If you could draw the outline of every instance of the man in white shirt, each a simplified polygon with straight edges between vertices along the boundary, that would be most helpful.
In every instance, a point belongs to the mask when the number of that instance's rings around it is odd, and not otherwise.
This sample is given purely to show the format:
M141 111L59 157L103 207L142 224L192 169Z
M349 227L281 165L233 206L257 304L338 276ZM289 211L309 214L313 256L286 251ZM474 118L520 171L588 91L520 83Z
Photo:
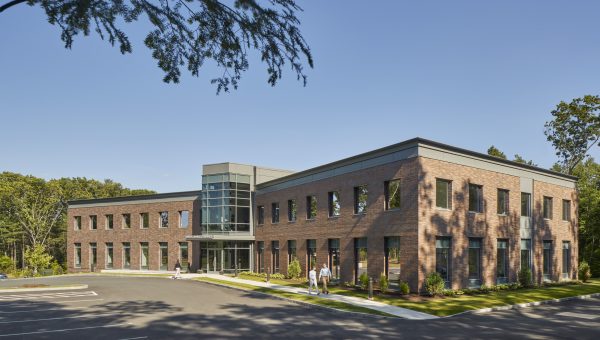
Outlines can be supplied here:
M328 288L327 284L331 276L331 273L329 269L325 263L324 263L322 268L320 271L319 276L319 280L321 280L322 284L322 290L325 294L329 294Z
M313 266L309 273L309 287L308 294L311 295L313 284L314 286L318 296L320 294L317 282L317 276L315 268Z

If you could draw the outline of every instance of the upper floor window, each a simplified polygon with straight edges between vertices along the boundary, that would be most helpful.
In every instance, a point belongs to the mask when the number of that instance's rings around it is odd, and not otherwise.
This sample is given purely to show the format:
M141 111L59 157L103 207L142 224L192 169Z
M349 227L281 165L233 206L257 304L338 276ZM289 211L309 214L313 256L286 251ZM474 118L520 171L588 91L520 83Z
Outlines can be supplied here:
M81 216L74 216L74 230L81 230Z
M295 198L290 200L288 200L288 220L289 222L293 222L296 221L297 217L297 207Z
M502 215L508 215L509 213L509 191L507 190L502 189L498 189L497 196L497 214Z
M332 191L328 193L328 213L329 217L335 217L340 216L341 207L339 197L339 192L335 191Z
M552 197L543 196L543 218L546 219L552 219Z
M524 217L530 217L531 215L531 208L530 210L531 204L531 194L529 193L521 193L521 216Z
M123 214L122 217L122 227L126 229L129 229L131 226L131 214Z
M279 203L272 203L272 207L271 211L272 215L272 223L278 223L279 221Z
M367 203L367 197L368 193L366 185L362 185L360 186L354 187L354 213L357 214L362 214L366 213Z
M264 224L264 216L265 210L264 206L258 206L257 209L257 214L258 224Z
M179 227L182 228L187 228L189 223L189 211L185 210L181 211L179 211Z
M169 223L168 218L168 212L164 211L159 213L159 228L168 228Z
M148 229L149 227L149 214L147 213L141 213L140 216L140 227L143 229Z
M307 219L315 219L317 215L317 201L316 196L312 195L306 197L306 215Z
M569 200L563 200L562 203L562 220L565 221L570 221L571 219L571 201Z
M112 230L114 226L113 223L113 215L111 214L107 214L109 215L105 215L105 225L106 229Z
M436 179L436 207L446 209L452 209L452 182L448 180L440 179Z
M400 209L400 179L396 179L394 180L386 181L384 185L385 203L385 210Z
M469 211L472 212L482 213L483 211L483 190L481 185L469 184Z
M96 230L97 228L97 216L95 215L91 215L90 217L89 215L90 223L90 229L92 230Z

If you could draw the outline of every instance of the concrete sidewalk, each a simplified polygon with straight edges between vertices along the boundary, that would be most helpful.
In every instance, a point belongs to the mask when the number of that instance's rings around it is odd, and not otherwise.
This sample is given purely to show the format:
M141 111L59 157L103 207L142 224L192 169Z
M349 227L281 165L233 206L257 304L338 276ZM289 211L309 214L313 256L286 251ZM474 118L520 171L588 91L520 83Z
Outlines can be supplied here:
M168 278L169 275L174 276L176 271L164 271L142 270L137 270L115 269L106 269L100 271L101 274L122 275L144 276L145 275L152 276L161 275ZM181 273L181 279L191 279L203 276L202 274L192 273Z
M345 303L370 309L382 312L406 319L417 320L437 319L438 317L433 315L411 310L361 298L334 294L320 294L319 298L332 300ZM263 287L298 294L305 295L309 294L307 288L299 288L256 281L243 279L215 274L200 274L199 276L225 281L241 283L258 287Z

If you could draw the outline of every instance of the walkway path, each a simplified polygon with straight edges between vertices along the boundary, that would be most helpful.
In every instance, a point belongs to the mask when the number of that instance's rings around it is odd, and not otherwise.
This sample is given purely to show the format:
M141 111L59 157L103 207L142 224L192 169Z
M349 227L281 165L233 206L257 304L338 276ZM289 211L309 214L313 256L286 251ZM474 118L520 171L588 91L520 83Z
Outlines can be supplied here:
M326 295L322 294L318 298L328 299L371 309L390 314L406 319L417 320L435 319L439 317L432 315L404 308L356 297L347 296L336 294L330 294ZM263 287L292 293L305 295L308 294L307 289L256 281L243 279L215 274L203 274L199 276L225 281L241 283L258 287Z

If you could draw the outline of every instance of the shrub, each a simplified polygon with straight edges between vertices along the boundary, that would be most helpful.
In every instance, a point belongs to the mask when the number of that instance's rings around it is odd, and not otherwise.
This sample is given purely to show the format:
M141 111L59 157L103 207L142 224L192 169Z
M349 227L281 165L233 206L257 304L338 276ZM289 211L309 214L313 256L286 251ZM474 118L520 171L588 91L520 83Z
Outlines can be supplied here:
M292 279L299 279L301 274L301 269L299 261L296 258L289 263L287 276Z
M361 289L366 290L368 289L369 279L368 274L365 272L363 272L359 277L359 281Z
M265 273L261 273L245 271L238 274L241 276L252 277L266 278L267 274ZM277 273L273 273L275 274L270 274L270 278L273 279L282 279L282 280L286 278L283 274Z
M478 293L482 294L486 294L493 290L493 287L490 287L484 284L480 286L479 291Z
M52 275L60 275L64 274L64 270L63 266L58 263L59 262L55 260L51 265Z
M428 275L426 279L426 289L429 295L432 296L441 295L445 287L445 283L443 279L439 273L435 272L433 272Z
M591 277L591 270L589 265L586 261L582 261L579 266L578 273L579 280L583 282L587 282Z
M527 268L523 268L519 271L518 276L518 280L521 287L532 287L532 277L531 270Z
M11 258L3 255L4 256L0 256L0 272L3 273L7 273L13 271L14 268L14 264Z
M511 290L516 290L520 288L521 288L521 287L520 283L516 282L513 282L508 284L508 289Z
M386 293L388 290L389 286L389 282L387 277L383 272L380 276L379 287L380 285L380 290L382 293Z
M408 295L410 291L410 290L409 286L407 282L400 281L399 286L400 291L402 295Z

